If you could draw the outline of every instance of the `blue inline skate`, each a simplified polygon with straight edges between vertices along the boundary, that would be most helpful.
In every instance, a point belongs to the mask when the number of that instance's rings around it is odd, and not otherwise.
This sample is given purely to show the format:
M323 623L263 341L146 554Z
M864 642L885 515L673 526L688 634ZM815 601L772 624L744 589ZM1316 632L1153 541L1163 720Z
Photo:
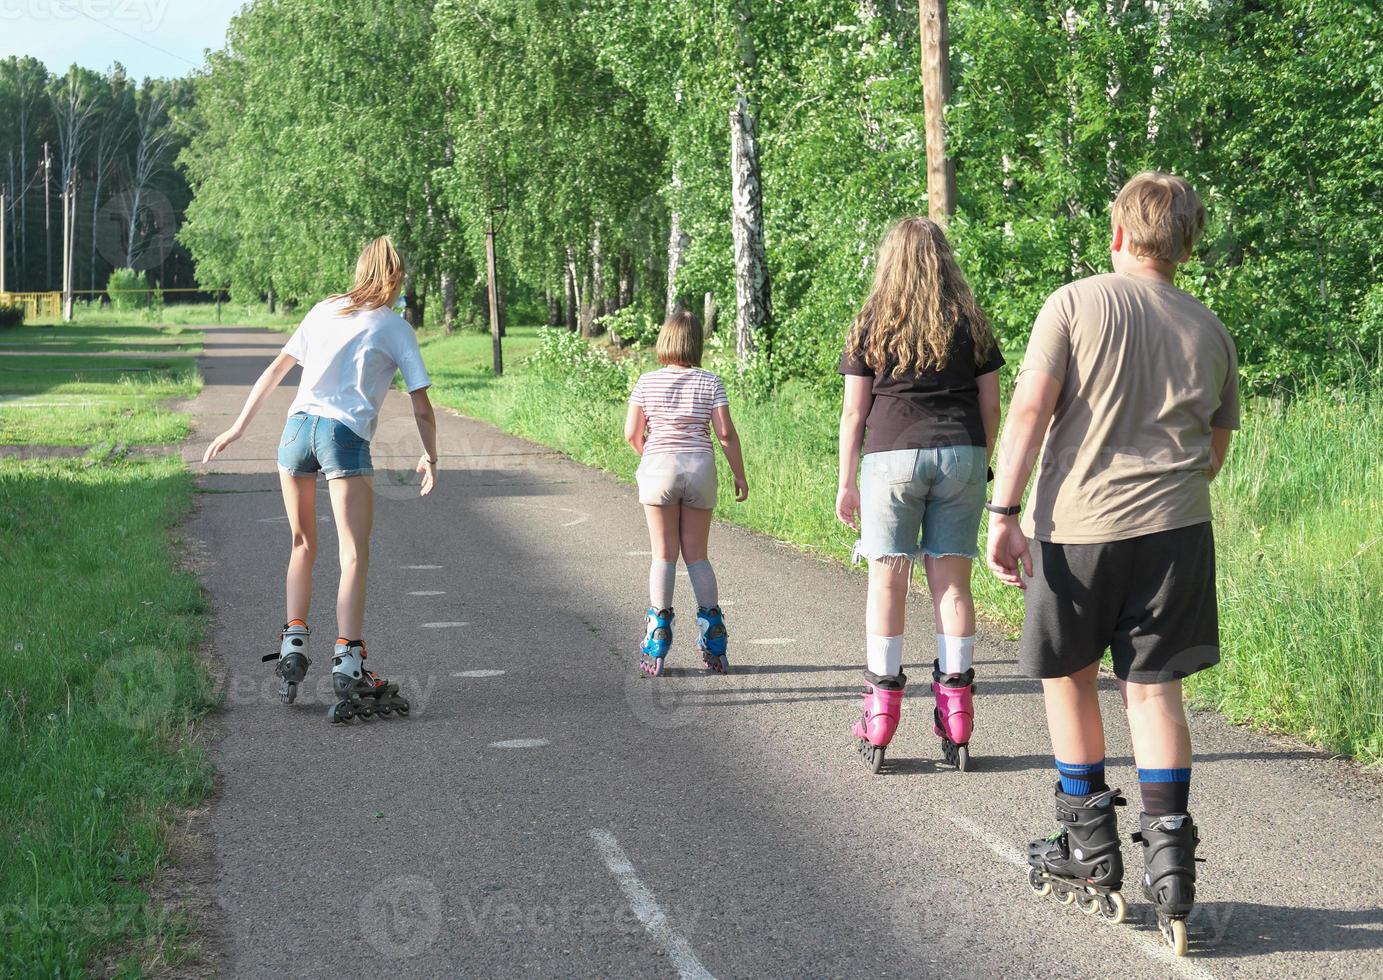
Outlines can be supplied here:
M640 668L651 677L659 677L663 671L666 656L671 646L672 638L672 622L675 614L672 609L656 610L650 607L647 614L646 634L640 649Z
M727 674L729 668L726 654L728 643L728 633L725 626L723 613L719 606L709 608L699 607L697 613L697 621L699 629L698 649L707 668L712 671L721 674Z

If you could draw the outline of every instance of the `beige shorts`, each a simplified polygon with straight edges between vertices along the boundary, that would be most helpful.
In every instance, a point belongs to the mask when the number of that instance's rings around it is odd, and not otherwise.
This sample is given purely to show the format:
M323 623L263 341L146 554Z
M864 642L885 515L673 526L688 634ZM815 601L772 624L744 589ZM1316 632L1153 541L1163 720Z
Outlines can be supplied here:
M679 453L659 453L644 457L636 473L640 504L660 506L680 504L699 509L714 509L717 496L717 474L714 454L703 452L683 452Z

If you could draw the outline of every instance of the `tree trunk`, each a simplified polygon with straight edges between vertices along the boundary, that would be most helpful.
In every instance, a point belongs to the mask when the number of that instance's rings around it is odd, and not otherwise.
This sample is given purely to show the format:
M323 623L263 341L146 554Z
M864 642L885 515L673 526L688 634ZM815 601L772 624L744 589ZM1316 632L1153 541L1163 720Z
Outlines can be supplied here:
M954 212L955 198L954 162L947 157L945 134L945 108L950 98L949 40L947 0L919 0L919 19L922 53L921 73L923 82L928 182L929 215L932 220L944 226Z
M671 213L667 255L667 287L665 311L669 316L681 306L676 282L676 278L684 262L686 253L690 243L689 237L682 231L679 211L674 207ZM672 186L674 195L680 188L681 182L675 171L672 178Z
M578 329L578 312L579 298L573 248L566 246L565 277L565 287L566 295L565 312L567 329L574 332Z
M562 313L562 305L555 291L550 287L545 290L546 306L547 313L546 318L546 326L551 327L559 326L563 322Z
M770 316L770 291L766 265L762 205L755 118L744 95L740 95L730 113L732 188L732 231L734 246L736 293L736 352L742 368L757 348L759 334Z
M591 251L593 293L591 303L595 319L602 318L607 312L605 275L599 223L596 223Z
M1172 4L1171 0L1149 0L1149 6L1157 21L1157 34L1153 54L1152 76L1154 81L1149 97L1149 107L1146 124L1146 137L1149 144L1156 142L1160 129L1158 104L1162 94L1162 88L1159 83L1167 69L1165 62L1171 52L1172 39L1171 32Z
M449 336L454 330L457 319L457 294L455 277L453 274L444 272L441 276L441 289L443 301L443 332Z
M268 312L271 316L277 312L277 297L274 289L271 285L267 291L267 302Z
M413 276L410 274L405 277L404 286L405 309L404 314L405 319L415 331L421 328L423 321L423 312L420 299Z
M579 327L581 336L587 338L596 336L596 303L591 274L587 273L583 280L580 307Z
M716 332L717 327L718 309L713 292L707 291L704 296L703 313L703 336L708 337Z
M625 251L620 253L618 277L618 308L623 309L633 304L634 276L634 263L630 254Z

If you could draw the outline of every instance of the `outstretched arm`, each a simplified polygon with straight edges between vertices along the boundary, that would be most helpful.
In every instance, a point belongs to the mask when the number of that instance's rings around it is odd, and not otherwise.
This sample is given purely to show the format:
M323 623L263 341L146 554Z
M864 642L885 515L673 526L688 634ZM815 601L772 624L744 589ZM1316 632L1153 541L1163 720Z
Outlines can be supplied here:
M416 472L423 474L420 496L431 494L436 482L438 457L436 417L426 387L410 392L415 421L425 450L416 468Z
M239 416L230 428L216 437L206 449L202 462L207 463L223 452L231 443L241 438L269 396L292 368L298 363L297 359L285 352L281 352L268 366L253 386Z
M1063 384L1055 376L1036 370L1028 370L1020 374L1012 401L999 455L992 500L998 506L1015 506L1020 504L1051 420ZM990 569L1003 583L1020 588L1026 587L1022 574L1032 575L1032 561L1028 542L1019 525L1018 517L990 514L987 555Z
M730 415L729 406L720 406L712 410L712 423L718 440L733 474L736 500L742 502L746 500L749 492L739 437Z

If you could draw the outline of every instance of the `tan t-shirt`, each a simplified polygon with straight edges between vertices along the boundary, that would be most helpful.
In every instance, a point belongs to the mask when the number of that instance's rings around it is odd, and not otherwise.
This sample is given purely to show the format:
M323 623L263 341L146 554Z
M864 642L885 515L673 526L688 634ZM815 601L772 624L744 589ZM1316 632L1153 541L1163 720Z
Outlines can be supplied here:
M1113 272L1070 283L1049 296L1036 321L1020 371L1042 371L1063 382L1043 448L1037 480L1022 524L1026 534L1039 540L1076 544L1114 541L1210 521L1211 426L1237 430L1240 420L1236 347L1219 319L1198 300L1170 284Z

